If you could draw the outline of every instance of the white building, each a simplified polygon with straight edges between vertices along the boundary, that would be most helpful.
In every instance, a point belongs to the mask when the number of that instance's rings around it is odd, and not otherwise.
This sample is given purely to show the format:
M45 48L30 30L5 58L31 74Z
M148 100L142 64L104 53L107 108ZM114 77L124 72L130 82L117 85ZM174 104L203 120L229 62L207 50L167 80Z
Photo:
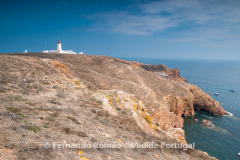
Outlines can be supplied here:
M48 50L43 50L42 52L44 53L48 53Z
M74 52L71 50L62 50L60 39L58 39L57 48L57 50L48 50L50 51L46 50L42 51L44 53L58 53L71 54L76 54L76 52Z

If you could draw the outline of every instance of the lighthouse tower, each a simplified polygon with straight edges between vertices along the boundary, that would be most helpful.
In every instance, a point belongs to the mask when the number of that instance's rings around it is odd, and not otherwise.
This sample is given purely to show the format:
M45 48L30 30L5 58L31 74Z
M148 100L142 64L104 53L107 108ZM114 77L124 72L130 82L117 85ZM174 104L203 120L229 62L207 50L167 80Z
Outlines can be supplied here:
M60 39L58 39L57 48L57 50L63 50L61 48L61 44Z

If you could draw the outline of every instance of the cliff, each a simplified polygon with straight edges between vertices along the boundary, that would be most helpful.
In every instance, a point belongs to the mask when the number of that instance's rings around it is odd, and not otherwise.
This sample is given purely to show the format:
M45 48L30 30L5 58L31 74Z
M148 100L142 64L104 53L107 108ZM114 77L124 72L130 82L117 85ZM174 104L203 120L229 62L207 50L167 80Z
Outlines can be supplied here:
M138 63L142 68L146 70L154 73L165 78L173 80L180 82L187 82L188 80L181 76L180 75L179 71L176 67L176 69L171 69L164 65L165 64L153 65L148 65L140 63Z
M201 110L220 115L227 115L227 112L206 93L196 86L182 82L177 79L171 80L157 75L153 73L154 69L148 69L142 64L126 61L105 56L79 55L51 54L33 53L35 54L10 54L0 55L0 72L1 76L0 81L1 85L0 89L1 95L0 97L2 105L0 112L1 120L1 128L0 135L5 138L0 140L1 145L11 149L14 157L15 156L19 159L36 156L35 158L49 159L58 158L62 156L74 159L78 157L87 157L90 159L108 158L119 159L137 159L141 158L150 159L171 159L175 157L186 159L213 159L206 154L194 149L183 150L181 149L162 149L144 150L126 149L125 147L128 141L144 142L149 141L157 143L166 142L186 143L184 136L183 125L183 116L194 116L194 109ZM78 149L72 150L48 149L44 148L45 142L56 142L61 143L92 143L96 142L103 143L117 143L122 144L123 148L107 150L103 149L81 149L82 154L77 153ZM157 66L155 71L160 71L161 66L168 74L179 75L178 70L169 70L165 65ZM24 145L22 141L30 142Z
M167 79L174 80L180 82L187 82L188 80L181 76L180 75L179 71L176 67L176 69L171 69L167 67L167 66L163 64L155 65L148 65L135 61L130 61L122 60L118 58L115 58L115 60L121 62L125 64L134 65L132 66L140 67L144 69L160 76Z

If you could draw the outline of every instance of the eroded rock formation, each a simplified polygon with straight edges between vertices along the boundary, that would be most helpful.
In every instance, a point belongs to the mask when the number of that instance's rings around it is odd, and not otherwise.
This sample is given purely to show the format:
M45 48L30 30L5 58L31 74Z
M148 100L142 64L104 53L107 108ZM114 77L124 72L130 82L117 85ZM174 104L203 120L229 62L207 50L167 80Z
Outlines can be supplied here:
M148 71L150 71L154 73L159 73L163 72L164 74L164 76L163 77L173 80L180 82L184 82L188 81L188 80L181 76L180 75L179 71L176 67L176 69L171 69L167 67L167 66L163 64L155 65L148 65L140 63L134 62L138 64L139 64L142 68Z
M213 127L210 120L203 119L202 124L204 124L205 126L209 126L207 127L213 128Z

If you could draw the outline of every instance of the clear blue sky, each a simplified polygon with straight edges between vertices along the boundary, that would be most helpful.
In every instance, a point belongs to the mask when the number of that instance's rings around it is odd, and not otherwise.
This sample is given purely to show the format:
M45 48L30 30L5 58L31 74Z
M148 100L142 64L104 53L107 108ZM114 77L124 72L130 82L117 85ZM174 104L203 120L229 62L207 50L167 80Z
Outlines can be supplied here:
M102 55L106 55L114 57L138 57L161 58L179 58L202 59L225 59L240 60L240 0L168 0L164 1L116 0L30 0L2 0L0 3L0 53L13 52L22 52L26 49L35 52L41 51L45 49L45 40L47 50L56 49L57 40L60 39L62 43L62 49L70 49L77 52L81 51L85 54Z

